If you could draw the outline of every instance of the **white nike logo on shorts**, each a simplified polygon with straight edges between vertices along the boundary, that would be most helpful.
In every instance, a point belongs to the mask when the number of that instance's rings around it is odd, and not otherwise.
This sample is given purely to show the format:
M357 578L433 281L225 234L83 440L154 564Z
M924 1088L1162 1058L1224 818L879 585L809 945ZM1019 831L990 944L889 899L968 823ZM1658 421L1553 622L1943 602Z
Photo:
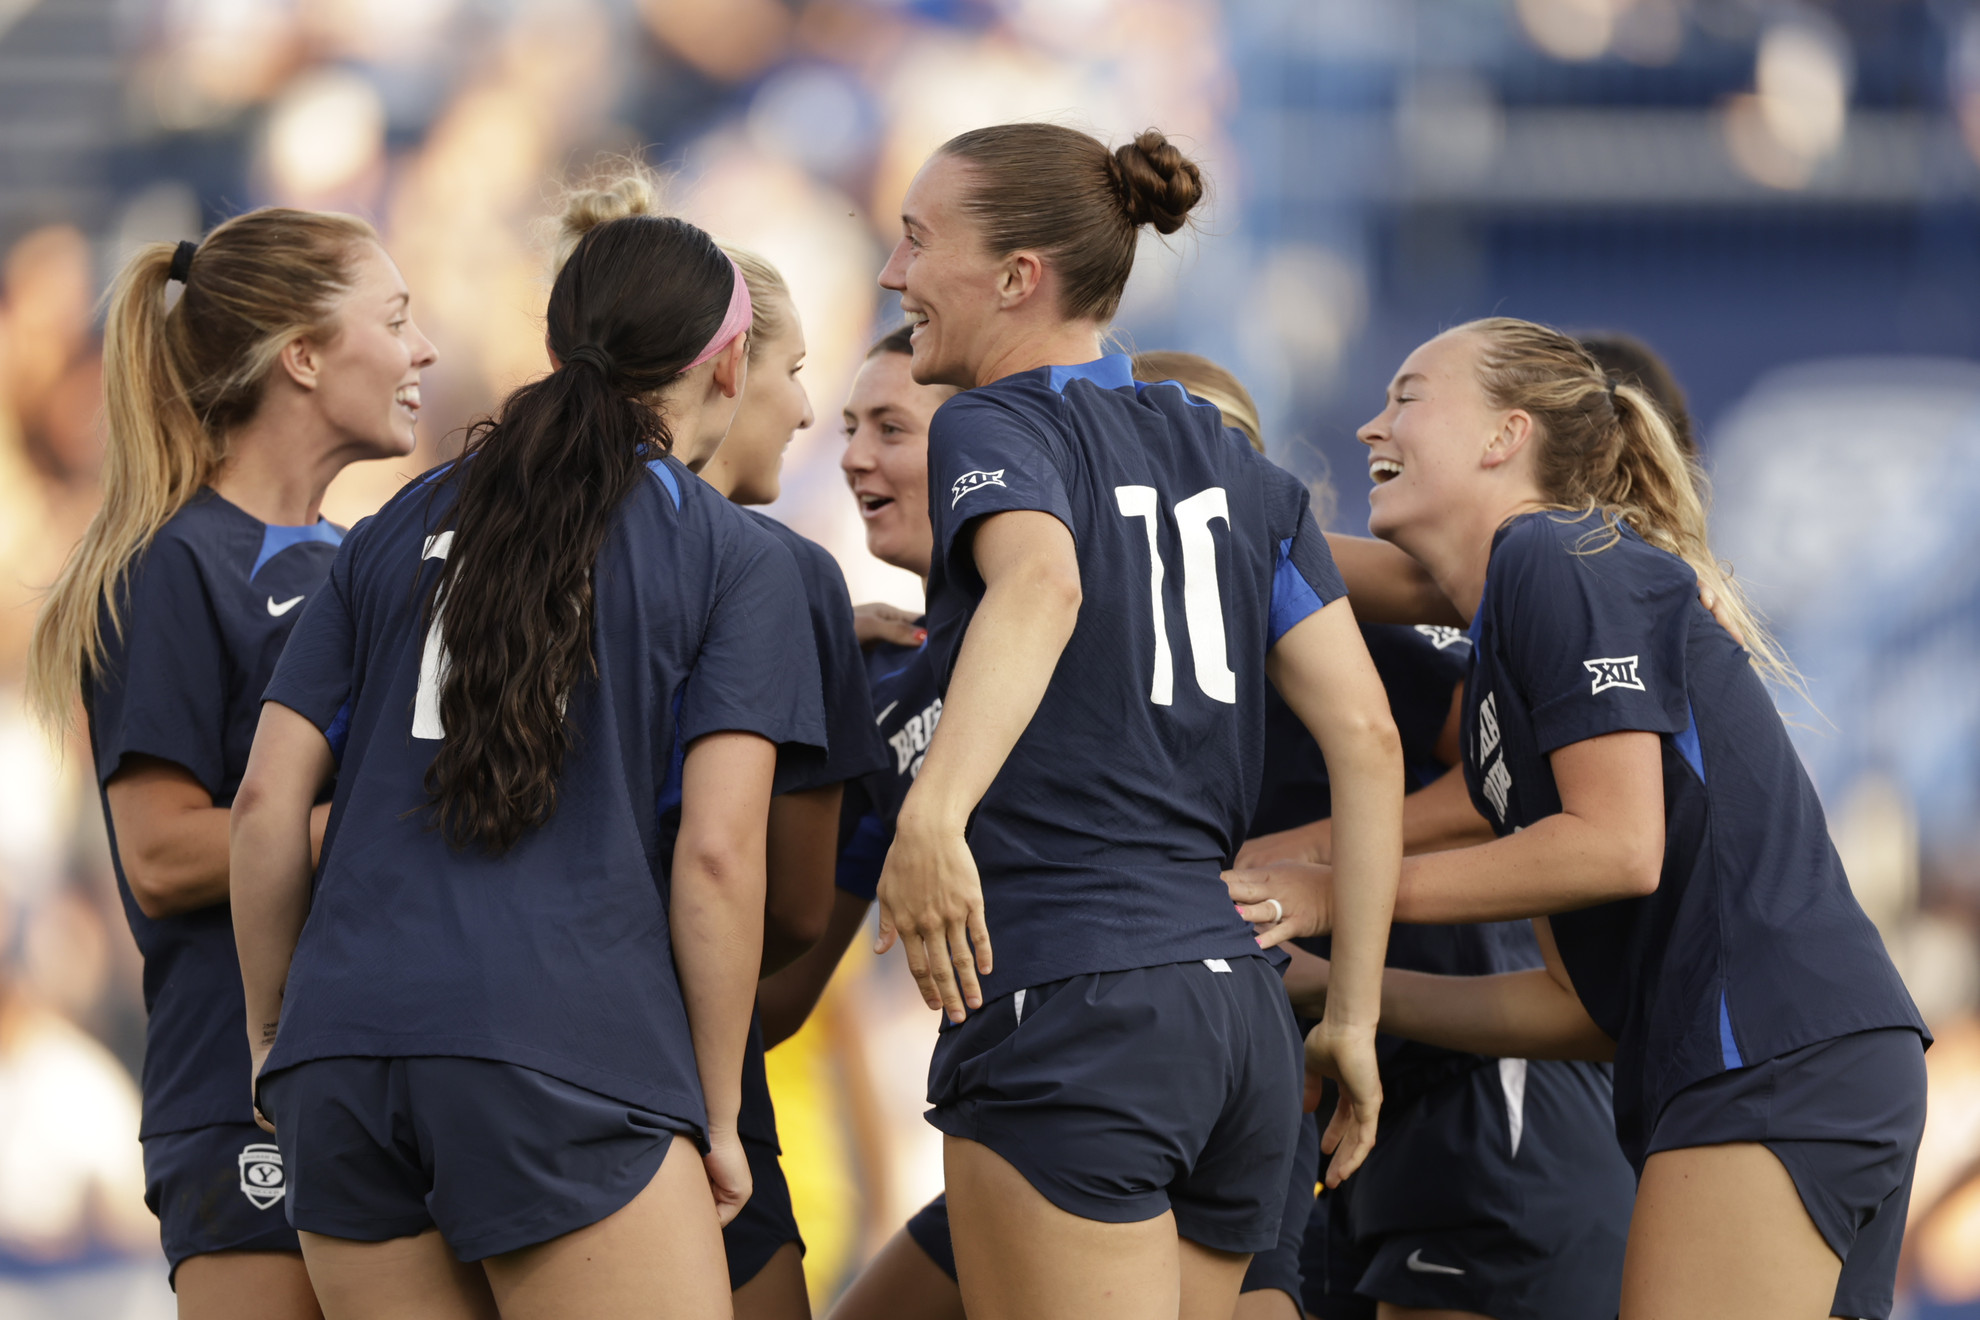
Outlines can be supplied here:
M304 599L304 595L298 595L286 601L279 603L275 602L271 595L267 600L267 609L270 616L279 617L285 614Z
M876 716L876 724L884 722L885 718L901 703L897 700L891 703Z
M1466 1272L1460 1268L1427 1262L1421 1259L1420 1247L1408 1256L1405 1263L1408 1270L1419 1273L1454 1275L1462 1275Z

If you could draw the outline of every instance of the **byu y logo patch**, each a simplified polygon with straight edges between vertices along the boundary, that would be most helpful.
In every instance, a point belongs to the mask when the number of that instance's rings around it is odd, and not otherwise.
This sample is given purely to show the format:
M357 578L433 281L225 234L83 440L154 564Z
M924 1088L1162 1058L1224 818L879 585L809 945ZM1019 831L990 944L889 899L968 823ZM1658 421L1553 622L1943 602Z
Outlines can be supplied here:
M1612 688L1624 688L1642 691L1646 689L1638 674L1639 656L1591 659L1584 661L1584 668L1594 675L1591 694L1597 694Z
M286 1189L285 1173L279 1148L271 1143L251 1143L244 1147L238 1158L241 1191L258 1209L267 1210L282 1200Z
M963 474L956 479L952 486L952 508L968 493L990 485L1004 486L1004 469L994 471L972 471Z

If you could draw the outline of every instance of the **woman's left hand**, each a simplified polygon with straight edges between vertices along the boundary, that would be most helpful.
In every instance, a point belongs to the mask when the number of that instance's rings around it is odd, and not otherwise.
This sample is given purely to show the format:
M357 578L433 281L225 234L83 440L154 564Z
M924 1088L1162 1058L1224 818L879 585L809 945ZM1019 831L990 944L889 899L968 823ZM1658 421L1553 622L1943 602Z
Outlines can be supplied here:
M1332 868L1324 865L1281 861L1265 866L1224 871L1223 877L1241 918L1253 924L1261 948L1272 948L1290 939L1330 934Z

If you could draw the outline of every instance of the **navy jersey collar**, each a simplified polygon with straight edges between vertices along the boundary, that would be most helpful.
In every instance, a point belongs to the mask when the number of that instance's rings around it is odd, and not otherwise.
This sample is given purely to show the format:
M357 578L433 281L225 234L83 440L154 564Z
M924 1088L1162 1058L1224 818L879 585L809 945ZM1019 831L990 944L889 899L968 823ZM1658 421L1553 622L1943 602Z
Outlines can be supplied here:
M1063 393L1072 380L1086 380L1103 389L1133 388L1134 382L1130 357L1124 354L1109 354L1091 362L1072 365L1055 365L1047 368L1049 385L1054 392Z

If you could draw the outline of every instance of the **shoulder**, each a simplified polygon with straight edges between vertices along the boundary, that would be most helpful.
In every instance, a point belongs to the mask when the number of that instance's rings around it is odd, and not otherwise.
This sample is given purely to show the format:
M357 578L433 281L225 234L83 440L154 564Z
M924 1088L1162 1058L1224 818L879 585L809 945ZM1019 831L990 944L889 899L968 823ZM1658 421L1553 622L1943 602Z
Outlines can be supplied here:
M1611 523L1597 512L1581 514L1547 511L1523 514L1509 522L1499 533L1490 556L1489 573L1495 577L1532 575L1542 580L1581 578L1615 587L1640 589L1674 585L1695 586L1695 573L1679 557L1650 545L1625 525Z
M788 550L808 582L838 582L843 588L843 573L834 557L822 546L792 529L778 519L754 509L741 509L747 519Z

